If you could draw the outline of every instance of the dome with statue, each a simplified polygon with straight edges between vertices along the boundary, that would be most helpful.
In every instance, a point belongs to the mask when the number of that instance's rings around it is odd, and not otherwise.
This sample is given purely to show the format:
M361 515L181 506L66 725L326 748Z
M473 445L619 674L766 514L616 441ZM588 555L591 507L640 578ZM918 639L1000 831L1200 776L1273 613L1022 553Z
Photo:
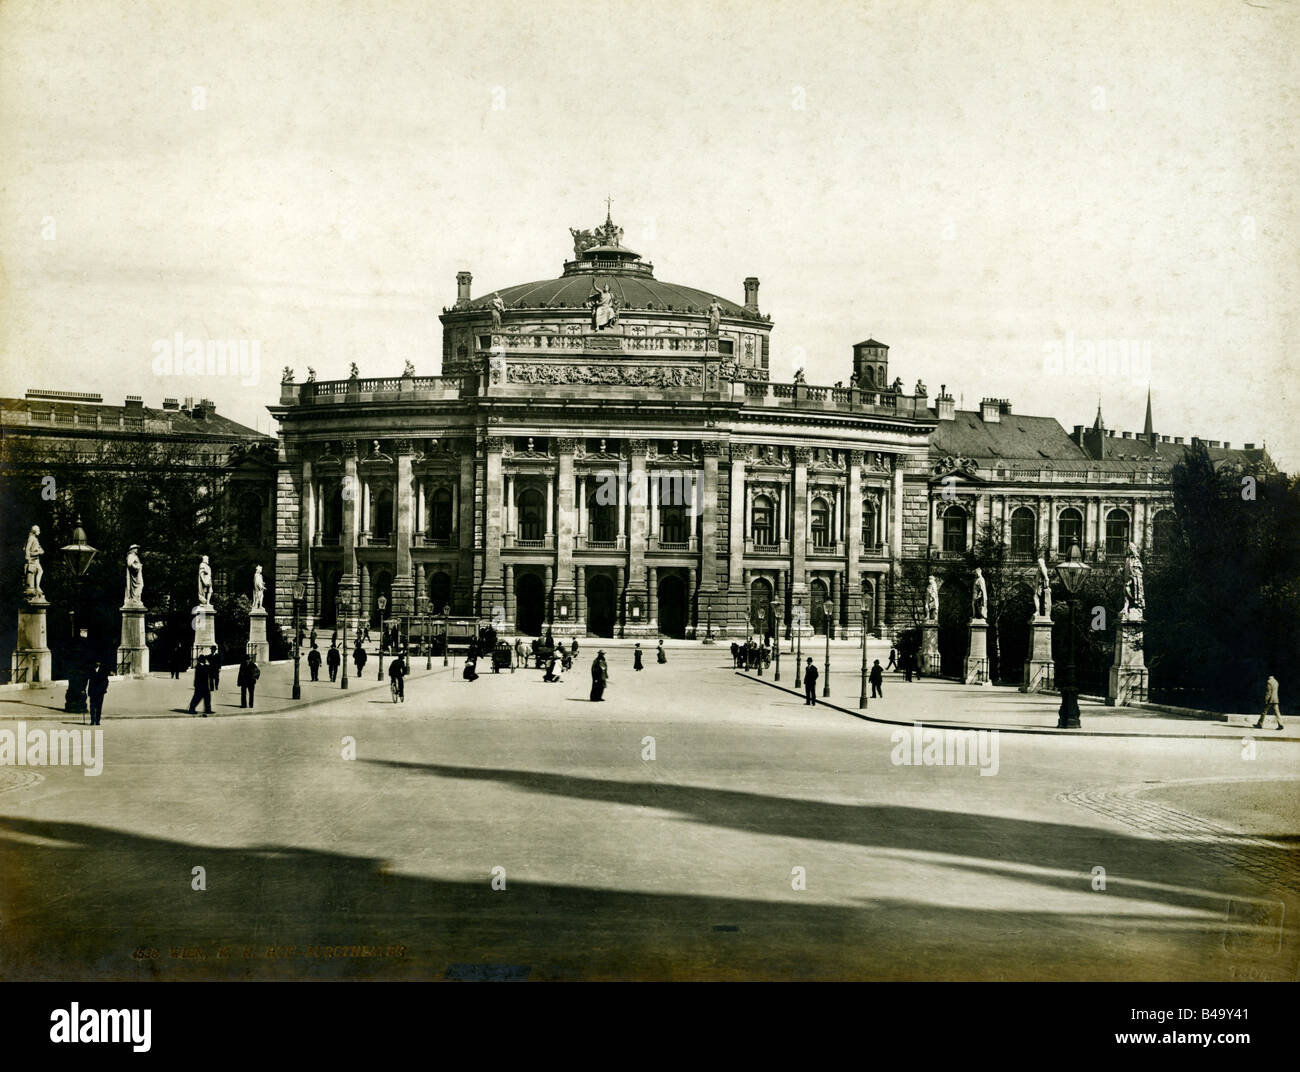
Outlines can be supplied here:
M458 272L456 304L444 310L443 375L477 371L492 352L561 350L613 355L657 354L717 361L723 374L732 379L767 380L771 320L758 309L758 278L745 278L743 303L702 290L655 279L653 265L623 243L623 229L615 224L607 211L605 223L589 231L570 228L574 258L565 262L560 276L473 295L471 272Z

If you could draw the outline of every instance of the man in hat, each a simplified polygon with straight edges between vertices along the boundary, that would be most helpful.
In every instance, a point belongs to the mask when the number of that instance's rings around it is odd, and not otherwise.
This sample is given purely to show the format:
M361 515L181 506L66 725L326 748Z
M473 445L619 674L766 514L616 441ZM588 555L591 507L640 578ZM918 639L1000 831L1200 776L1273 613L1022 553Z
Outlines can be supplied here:
M813 658L809 657L804 672L805 698L805 705L816 705L816 685L819 674L814 662Z
M604 650L599 650L596 657L593 661L591 672L592 678L592 686L590 696L591 702L603 702L603 695L608 679L608 674Z

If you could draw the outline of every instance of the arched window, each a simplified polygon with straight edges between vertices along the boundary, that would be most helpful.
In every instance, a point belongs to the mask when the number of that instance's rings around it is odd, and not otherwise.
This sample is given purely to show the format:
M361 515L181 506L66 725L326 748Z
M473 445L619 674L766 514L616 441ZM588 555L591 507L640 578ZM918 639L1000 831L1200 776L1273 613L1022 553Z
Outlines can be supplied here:
M1081 512L1074 508L1066 508L1058 515L1057 522L1058 543L1057 550L1059 555L1065 557L1068 553L1071 543L1077 543L1081 553L1085 550L1083 539L1083 520Z
M1156 513L1152 521L1152 554L1167 554L1172 548L1177 520L1174 511L1166 509Z
M374 508L374 534L379 541L387 540L392 535L394 524L394 496L391 489L385 488L376 497Z
M869 548L873 548L879 544L877 529L877 514L874 502L867 500L862 504L862 540L864 545Z
M588 540L600 543L614 543L617 538L617 508L614 503L602 501L605 497L597 492L589 491L587 495L588 511Z
M867 366L864 368L865 376L865 386L875 387L875 369L871 366Z
M1030 508L1020 507L1012 511L1010 527L1011 551L1013 555L1026 556L1032 556L1035 550L1036 536L1036 518L1034 513Z
M825 500L819 497L813 500L811 514L812 543L814 547L828 547L830 542L829 506Z
M544 525L545 501L541 493L535 489L527 489L518 497L519 523L519 540L540 541L544 538Z
M684 505L667 505L660 507L660 541L665 544L688 544L688 535L686 510Z
M1125 511L1117 509L1109 512L1106 519L1106 535L1105 550L1108 557L1112 556L1123 557L1126 552L1128 543L1130 539L1130 527L1129 516Z
M960 553L965 552L967 545L967 512L960 506L954 505L948 507L943 516L943 551L953 553Z
M771 546L776 543L773 519L774 513L772 500L768 496L760 495L755 498L752 507L752 541L757 546Z
M431 499L429 535L436 539L449 539L453 528L452 509L452 495L450 490L446 488L439 488L434 493Z

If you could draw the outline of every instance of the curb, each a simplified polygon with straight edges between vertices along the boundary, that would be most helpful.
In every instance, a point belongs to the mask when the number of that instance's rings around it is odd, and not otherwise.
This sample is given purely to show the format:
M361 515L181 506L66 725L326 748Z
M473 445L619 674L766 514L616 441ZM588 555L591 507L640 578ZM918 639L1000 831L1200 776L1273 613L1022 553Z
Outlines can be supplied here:
M1225 734L1159 734L1112 730L1100 731L1085 729L1063 729L1055 727L1034 727L974 724L945 722L939 723L921 720L901 721L876 717L832 703L819 697L817 703L858 719L876 724L907 728L917 725L934 729L953 730L996 730L1000 733L1055 736L1129 738L1176 740L1226 740L1235 742L1238 738ZM760 679L740 671L735 671L735 676L759 683L799 698L801 694L770 680ZM1287 742L1300 741L1300 737L1284 735L1280 736L1261 736L1254 739Z

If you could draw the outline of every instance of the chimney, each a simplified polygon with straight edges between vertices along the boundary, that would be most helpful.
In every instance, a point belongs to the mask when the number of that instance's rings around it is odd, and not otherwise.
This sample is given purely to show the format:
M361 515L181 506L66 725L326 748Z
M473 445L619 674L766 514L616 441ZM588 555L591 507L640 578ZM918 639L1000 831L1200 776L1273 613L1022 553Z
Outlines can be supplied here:
M1123 431L1120 436L1124 439L1133 439L1133 434L1127 431Z
M462 270L457 273L457 297L456 308L462 308L470 303L472 275L468 270Z
M1255 443L1247 443L1244 445L1244 449L1249 450L1255 450Z
M162 409L165 411L175 411L179 409L179 404L177 398L164 398L162 404Z
M125 400L125 409L132 411L141 411L143 407L142 397L137 395L128 395Z
M985 423L1000 423L1000 415L1001 411L999 401L996 399L986 398L981 401L980 408L980 414L981 420Z
M1012 407L1010 401L1002 398L999 402L999 406L1001 414L1008 415L1012 414Z
M1224 441L1223 444L1224 449L1230 449L1231 445L1229 441Z
M936 399L936 419L941 420L953 420L955 416L955 408L953 396L948 393L945 385L941 385L940 391Z
M200 403L200 404L208 415L215 415L216 411L216 407L215 402L207 398L203 398Z
M1208 445L1213 448L1217 448L1221 445L1219 441L1209 441Z
M759 313L758 300L759 278L751 276L744 279L744 286L745 298L744 307L747 312L755 314Z

